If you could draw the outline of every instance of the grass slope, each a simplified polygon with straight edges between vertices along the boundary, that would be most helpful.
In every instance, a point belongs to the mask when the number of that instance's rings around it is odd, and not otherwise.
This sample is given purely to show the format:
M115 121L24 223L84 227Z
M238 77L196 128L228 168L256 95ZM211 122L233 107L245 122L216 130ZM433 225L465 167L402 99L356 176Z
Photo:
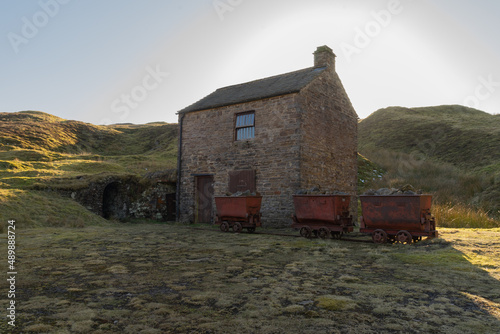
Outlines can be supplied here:
M364 183L361 190L371 187L393 187L397 188L409 183L420 189L433 194L437 205L442 205L441 212L450 211L450 217L465 214L469 216L470 223L464 226L477 226L473 219L491 216L500 218L500 115L492 115L470 108L458 106L440 106L424 108L410 108L392 107L379 110L359 123L359 152L386 172L383 177ZM498 226L498 221L489 221L494 226ZM472 218L476 213L480 216Z
M391 150L428 157L460 167L475 170L500 172L500 115L492 115L478 110L456 105L416 108L392 107L378 110L359 123L359 152L364 152L383 147Z
M177 142L178 128L177 124L155 123L140 125L123 124L107 126L98 126L82 122L65 120L39 111L26 111L14 113L0 113L0 186L3 190L0 194L0 215L12 217L23 215L26 226L39 226L40 222L46 222L47 227L64 225L61 220L67 219L67 226L81 226L81 222L70 217L85 217L90 224L104 222L97 217L89 217L86 209L56 195L35 190L50 187L67 189L73 187L77 189L83 186L81 176L87 176L85 180L97 179L110 174L117 175L135 175L142 176L152 172L176 168ZM28 216L24 215L27 206L33 209ZM50 200L50 204L40 200L45 197ZM72 214L68 213L68 207L72 207Z
M77 121L65 120L39 111L25 111L14 113L0 113L0 147L1 151L24 150L29 150L65 154L79 155L122 156L144 154L148 155L176 151L177 124L170 124L159 122L142 125L124 124L105 126L98 126ZM35 156L38 161L41 156Z

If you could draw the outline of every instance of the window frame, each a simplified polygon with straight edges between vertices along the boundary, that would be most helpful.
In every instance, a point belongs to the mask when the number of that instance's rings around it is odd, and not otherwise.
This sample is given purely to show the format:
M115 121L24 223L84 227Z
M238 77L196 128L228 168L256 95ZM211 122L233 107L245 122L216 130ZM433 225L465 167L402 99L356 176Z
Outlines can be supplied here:
M255 112L256 111L252 110L251 111L247 111L238 113L235 113L234 122L234 130L233 137L234 141L242 141L253 140L255 137L255 127L256 121L255 116ZM253 137L246 138L242 139L238 139L238 130L244 129L245 128L254 128ZM238 126L238 117L247 115L251 115L249 114L253 115L253 123L252 125L248 125Z

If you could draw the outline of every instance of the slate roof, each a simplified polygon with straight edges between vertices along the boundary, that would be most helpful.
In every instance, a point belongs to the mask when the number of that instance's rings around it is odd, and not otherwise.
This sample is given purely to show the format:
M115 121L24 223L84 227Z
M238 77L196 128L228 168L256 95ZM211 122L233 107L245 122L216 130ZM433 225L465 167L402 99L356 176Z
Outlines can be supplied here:
M179 114L209 109L247 102L298 92L321 74L327 67L312 67L280 75L270 77L246 83L230 86L218 89L214 92L197 102L179 111Z

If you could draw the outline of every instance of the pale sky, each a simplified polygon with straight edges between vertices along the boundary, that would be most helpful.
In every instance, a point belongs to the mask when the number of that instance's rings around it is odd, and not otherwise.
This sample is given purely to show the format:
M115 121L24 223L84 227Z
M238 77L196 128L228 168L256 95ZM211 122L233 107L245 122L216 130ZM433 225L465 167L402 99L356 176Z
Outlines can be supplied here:
M337 55L336 69L360 118L364 118L378 109L393 106L413 107L452 104L468 105L490 113L500 113L500 1L492 0L211 0L1 0L0 5L0 112L39 110L64 118L99 124L122 123L144 123L156 121L177 122L177 112L219 88L313 66L313 53L318 46L329 45Z

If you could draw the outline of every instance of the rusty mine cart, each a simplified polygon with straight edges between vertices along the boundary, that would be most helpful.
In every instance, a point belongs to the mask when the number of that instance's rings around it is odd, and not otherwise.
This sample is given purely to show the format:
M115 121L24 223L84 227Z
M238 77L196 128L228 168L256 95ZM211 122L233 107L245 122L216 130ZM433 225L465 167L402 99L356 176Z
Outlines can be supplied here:
M220 225L220 231L227 232L231 229L236 233L241 232L243 228L246 228L249 233L254 232L256 228L261 226L261 215L260 210L261 206L262 196L242 196L238 197L215 197L215 201L217 210L216 220L216 224Z
M371 234L374 243L399 242L399 243L408 244L419 241L425 236L430 238L438 236L435 220L430 211L431 205L432 195L389 195L385 196L375 195L361 195L360 197L362 212L360 232Z
M300 235L307 238L311 238L313 236L317 236L324 239L330 237L340 239L344 233L352 232L354 226L352 217L349 213L350 196L346 195L294 195L293 200L295 209L295 213L292 218L293 222L290 228L300 229Z

